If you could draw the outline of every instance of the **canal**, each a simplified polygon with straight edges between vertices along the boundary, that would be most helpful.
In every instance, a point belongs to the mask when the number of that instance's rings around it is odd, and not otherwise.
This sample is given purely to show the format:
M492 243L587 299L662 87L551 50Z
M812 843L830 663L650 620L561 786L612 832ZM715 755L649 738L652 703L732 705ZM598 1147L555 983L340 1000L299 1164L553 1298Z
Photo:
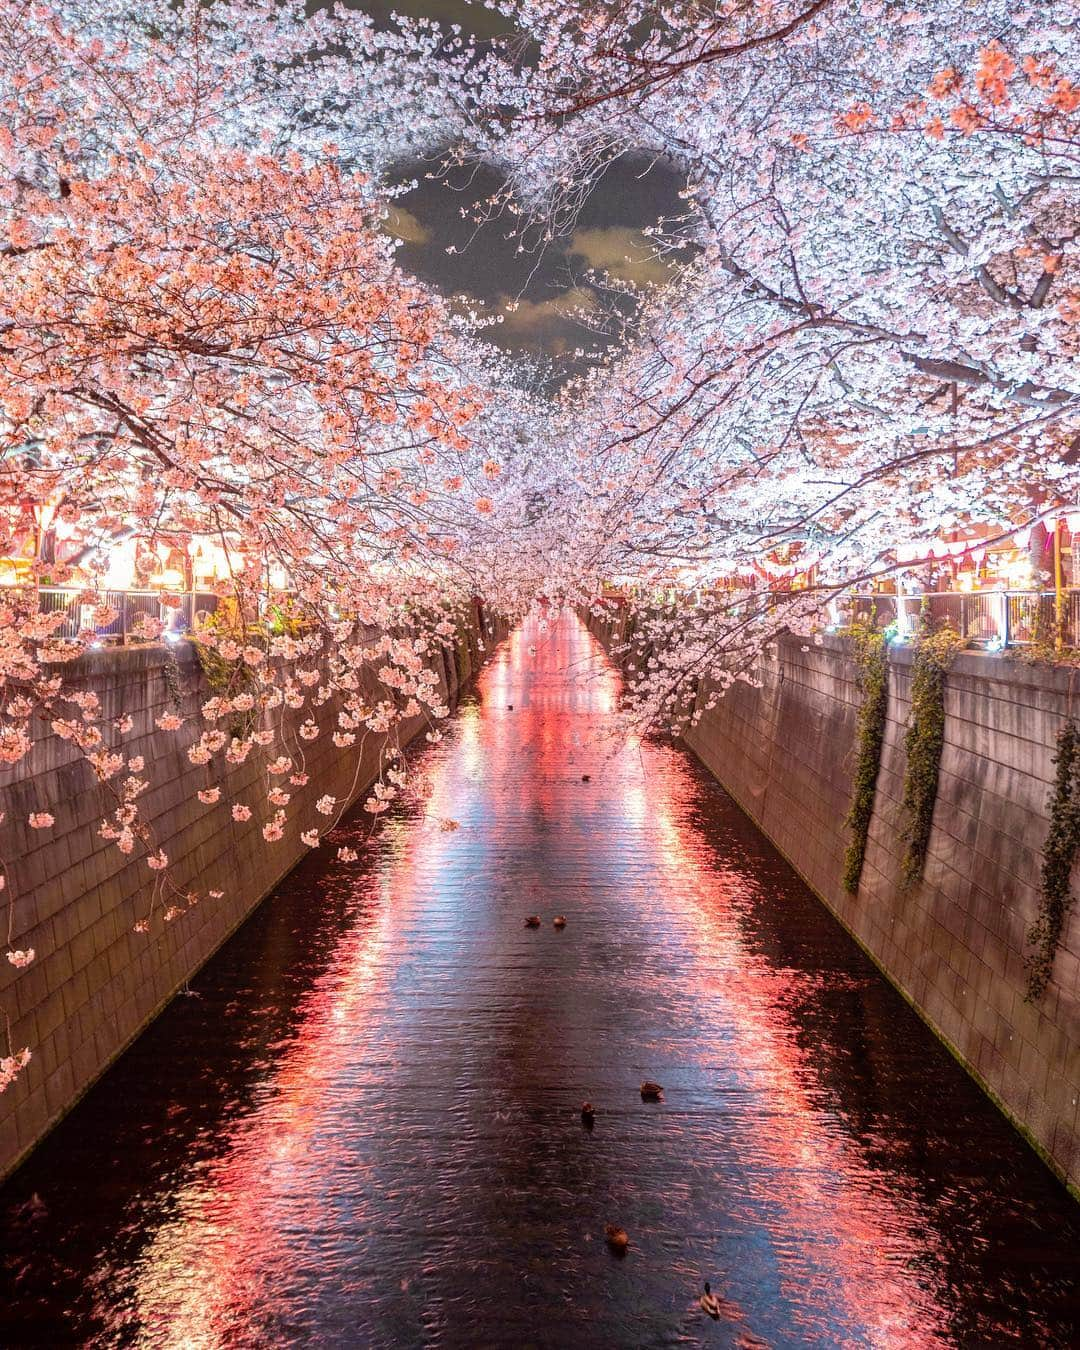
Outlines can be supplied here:
M631 745L610 738L619 679L579 620L566 616L547 631L535 620L502 644L436 744L411 751L411 797L377 823L358 816L334 837L360 855L348 864L326 847L303 863L0 1191L0 1345L225 1348L396 1346L1074 1346L1080 1337L1080 1210L762 837L686 751L659 741ZM718 1322L696 1306L703 1279L722 1297ZM609 1222L627 1230L630 1249L619 1258L604 1241ZM663 1084L662 1102L641 1099L643 1078ZM591 1131L579 1115L585 1098L597 1108Z

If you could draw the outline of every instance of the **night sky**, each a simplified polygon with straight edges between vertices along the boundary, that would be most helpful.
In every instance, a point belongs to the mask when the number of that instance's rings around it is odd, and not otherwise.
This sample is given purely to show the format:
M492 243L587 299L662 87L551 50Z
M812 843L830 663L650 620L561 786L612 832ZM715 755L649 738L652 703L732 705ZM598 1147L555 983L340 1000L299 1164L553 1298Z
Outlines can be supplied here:
M448 294L482 302L484 314L504 316L486 335L504 347L554 356L568 372L580 365L568 357L577 348L598 349L604 340L573 314L574 309L598 314L597 294L584 278L590 268L603 268L616 280L643 284L663 281L668 267L654 257L640 231L663 217L682 216L686 205L678 197L683 180L662 164L621 161L612 166L584 208L573 235L549 245L543 255L517 252L518 241L509 236L510 222L490 222L477 231L471 209L501 184L497 172L452 176L447 182L432 176L434 163L400 165L397 180L417 180L418 186L397 199L391 228L405 241L398 256L403 266ZM507 31L503 18L482 7L456 0L349 0L349 7L364 10L382 25L390 22L391 11L434 18L446 25L458 22L464 30L486 39Z

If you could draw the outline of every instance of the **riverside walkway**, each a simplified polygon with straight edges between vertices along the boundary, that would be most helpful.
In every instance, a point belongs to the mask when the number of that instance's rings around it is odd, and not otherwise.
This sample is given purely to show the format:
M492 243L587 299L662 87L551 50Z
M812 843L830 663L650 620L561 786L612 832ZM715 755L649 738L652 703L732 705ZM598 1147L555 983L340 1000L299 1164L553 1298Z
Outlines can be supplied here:
M781 859L686 751L663 742L612 739L619 677L579 620L565 615L549 629L534 620L500 647L436 745L411 751L411 797L375 825L358 815L334 836L360 856L343 864L325 847L299 867L0 1192L0 1346L131 1345L205 1350L289 1346L937 1346L1074 1345L1080 1335L1080 1210ZM722 1300L715 1322L696 1305L705 1279ZM604 1241L608 1223L627 1230L630 1249L620 1258ZM642 1100L641 1080L663 1084L663 1101ZM586 1098L597 1108L591 1131L579 1115Z

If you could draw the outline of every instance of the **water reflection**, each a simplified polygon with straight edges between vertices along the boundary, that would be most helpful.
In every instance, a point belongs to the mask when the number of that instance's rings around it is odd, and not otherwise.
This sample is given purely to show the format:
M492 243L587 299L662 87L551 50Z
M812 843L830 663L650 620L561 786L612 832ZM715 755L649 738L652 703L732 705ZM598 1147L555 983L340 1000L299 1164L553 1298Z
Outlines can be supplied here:
M152 1029L0 1194L0 1344L213 1347L412 1345L975 1345L1076 1343L1077 1208L756 833L686 754L665 744L615 745L607 737L618 681L584 628L568 617L547 633L533 624L503 644L441 744L413 755L417 799L384 821L369 841L364 820L343 831L362 862L309 858ZM629 1256L614 1260L603 1239L611 1220L630 1231ZM717 1324L695 1306L703 1278L724 1297ZM664 1083L664 1104L643 1103L636 1086L646 1076ZM580 1127L582 1099L597 1105L595 1130ZM545 916L540 931L523 927L528 912Z

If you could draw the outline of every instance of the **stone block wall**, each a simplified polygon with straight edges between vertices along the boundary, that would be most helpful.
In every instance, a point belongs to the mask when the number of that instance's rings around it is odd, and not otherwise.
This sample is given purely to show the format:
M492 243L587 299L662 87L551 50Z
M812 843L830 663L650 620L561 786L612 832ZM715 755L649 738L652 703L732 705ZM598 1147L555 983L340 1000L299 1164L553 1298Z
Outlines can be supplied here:
M14 1167L307 851L299 832L326 819L314 813L314 800L326 793L351 803L375 781L385 738L371 733L346 750L333 746L334 702L320 710L321 736L301 746L308 786L285 786L293 795L284 839L267 844L261 828L271 816L263 757L255 753L222 776L218 754L213 771L192 765L185 752L207 725L195 714L210 694L193 648L183 643L173 652L154 646L93 650L63 670L66 683L98 694L107 719L131 713L136 724L121 742L127 755L143 755L150 787L140 799L140 819L148 822L170 859L169 878L177 887L224 891L222 899L205 898L170 923L163 923L161 902L147 934L134 929L149 909L154 876L143 857L128 858L97 832L117 803L71 746L49 731L20 764L0 771L0 856L6 865L8 886L0 895L0 950L35 948L36 961L19 971L0 956L0 1048L30 1046L33 1061L0 1096L0 1177ZM442 690L449 702L482 659L481 639L490 648L504 631L477 606L459 630L456 648L441 654ZM160 732L154 720L170 710L190 719L178 733ZM222 785L222 801L212 807L197 802L196 791L213 783ZM28 815L49 811L56 823L46 831L28 828ZM250 805L253 819L239 825L231 816L232 801ZM402 744L427 724L419 717L397 731ZM385 696L371 674L370 693Z
M864 868L857 896L847 895L840 882L848 836L843 822L851 800L859 695L855 667L841 638L825 637L820 645L788 636L758 669L761 689L738 683L709 711L710 688L698 688L699 722L684 734L688 744L1074 1192L1080 1187L1080 907L1072 909L1046 993L1034 1005L1026 1001L1025 936L1037 912L1056 735L1067 715L1080 713L1080 671L1027 664L1012 657L963 653L947 677L945 742L928 856L921 884L901 887L904 739L910 713L911 651L901 646L890 652L888 723ZM621 618L592 625L608 647L621 641Z

